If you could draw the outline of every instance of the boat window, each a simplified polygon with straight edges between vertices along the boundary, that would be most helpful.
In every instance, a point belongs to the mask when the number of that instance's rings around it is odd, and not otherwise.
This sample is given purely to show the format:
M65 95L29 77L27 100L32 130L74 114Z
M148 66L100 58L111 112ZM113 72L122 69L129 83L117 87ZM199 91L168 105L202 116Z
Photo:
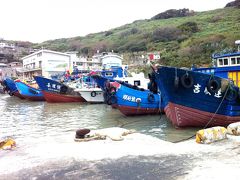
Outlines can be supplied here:
M224 59L224 65L228 65L228 59Z
M236 64L236 59L235 58L231 58L231 63L232 65Z
M128 83L128 81L123 81L126 83Z
M206 73L210 73L210 70L206 70Z
M219 59L218 62L219 60L219 65L221 65L222 67L223 63L223 59Z
M105 76L112 77L113 75L113 73L111 72L107 72L106 71Z
M140 86L140 80L136 80L135 82L134 80L134 85L139 86Z
M237 64L240 64L240 57L237 57Z

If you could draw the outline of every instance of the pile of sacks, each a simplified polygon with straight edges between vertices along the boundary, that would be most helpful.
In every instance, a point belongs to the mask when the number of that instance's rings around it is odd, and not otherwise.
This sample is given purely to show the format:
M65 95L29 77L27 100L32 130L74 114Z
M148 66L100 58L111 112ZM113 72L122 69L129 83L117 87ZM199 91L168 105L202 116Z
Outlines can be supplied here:
M10 150L16 147L16 143L13 139L9 138L8 138L4 140L0 140L0 150Z
M124 140L124 136L137 132L134 130L129 130L122 128L116 127L112 127L114 128L108 128L96 130L84 129L78 129L76 132L75 138L74 140L78 142L84 142L94 140L102 140L109 139L115 141L119 141Z
M196 141L197 143L208 144L217 141L225 139L230 138L233 136L239 136L240 134L240 122L236 122L236 123L229 124L227 128L219 126L206 129L199 130L196 134Z

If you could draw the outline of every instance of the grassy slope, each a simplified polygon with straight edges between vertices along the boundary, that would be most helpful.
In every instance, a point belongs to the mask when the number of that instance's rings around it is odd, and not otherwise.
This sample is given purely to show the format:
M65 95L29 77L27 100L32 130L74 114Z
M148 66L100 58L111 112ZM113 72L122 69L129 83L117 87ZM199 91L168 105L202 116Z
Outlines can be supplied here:
M62 51L75 50L80 50L87 47L89 53L92 53L98 49L107 50L116 50L122 53L127 53L134 50L130 49L134 46L140 46L141 42L146 46L146 51L161 51L162 63L177 66L189 66L193 63L198 64L208 64L211 62L210 57L213 52L223 50L227 48L233 48L235 39L240 39L240 15L239 17L240 9L234 8L225 8L209 11L196 13L194 16L157 20L144 20L138 21L113 29L109 30L110 34L106 36L106 32L102 32L94 34L90 34L84 37L78 37L67 39L60 39L51 41L47 41L38 45L39 47L43 46L50 49ZM200 31L193 33L183 40L175 40L154 42L152 39L152 34L156 29L168 27L177 27L187 22L196 22ZM138 31L134 33L129 33L134 27Z

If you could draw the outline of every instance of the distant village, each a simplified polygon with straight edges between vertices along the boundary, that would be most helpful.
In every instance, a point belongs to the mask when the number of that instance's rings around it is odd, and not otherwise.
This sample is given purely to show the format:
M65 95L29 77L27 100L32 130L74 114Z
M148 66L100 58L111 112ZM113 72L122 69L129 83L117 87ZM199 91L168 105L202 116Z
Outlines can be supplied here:
M9 77L27 80L32 80L34 75L39 75L50 78L55 75L66 72L67 71L71 73L75 70L85 73L92 71L96 71L105 68L103 61L103 56L104 58L107 54L109 59L111 56L111 64L118 63L117 57L121 57L121 62L123 62L130 66L135 66L144 65L148 62L154 60L160 60L160 52L153 52L145 54L138 54L125 61L124 60L122 55L120 56L117 55L113 52L97 52L94 56L90 57L84 56L79 55L77 51L65 52L59 52L46 49L28 49L28 55L21 57L21 48L17 47L13 44L8 44L10 43L0 41L0 80L4 79L5 77ZM8 57L14 54L18 60L9 62Z

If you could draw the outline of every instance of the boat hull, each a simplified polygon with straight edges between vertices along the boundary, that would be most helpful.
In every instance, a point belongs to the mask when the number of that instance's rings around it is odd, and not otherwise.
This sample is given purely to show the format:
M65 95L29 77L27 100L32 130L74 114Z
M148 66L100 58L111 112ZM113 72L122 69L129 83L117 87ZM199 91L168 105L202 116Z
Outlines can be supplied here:
M232 123L237 122L240 120L240 118L236 116L234 117L216 114L203 111L172 103L168 103L164 110L167 117L171 120L172 124L176 127L188 127L186 126L195 127L203 127L222 126L226 126Z
M41 89L42 89L44 97L47 102L55 103L60 102L58 103L75 102L86 102L86 101L81 95L79 92L75 92L74 90L75 89L68 86L67 85L51 79L45 78L41 76L35 76L34 78Z
M191 71L187 69L181 69L170 67L159 67L155 75L157 82L159 88L162 94L164 105L165 103L165 112L167 116L175 127L201 127L222 126L226 126L231 123L240 121L240 103L238 95L239 88L230 83L227 79L224 79L217 76Z
M162 109L156 108L142 108L127 106L121 105L117 105L117 107L115 108L119 109L119 111L123 114L127 116L145 115L148 115L159 114L164 111L160 110Z
M75 91L80 93L82 97L87 101L85 102L92 103L103 103L104 101L103 95L103 91L99 88L79 88L81 89L76 89Z
M125 83L111 82L108 91L110 93L109 97L110 96L109 100L111 101L112 106L116 107L122 113L127 116L143 115L158 114L162 112L164 112L162 104L160 100L160 94L153 94L151 91L142 89L133 89L137 87L134 87L129 85L125 85ZM115 91L116 88L116 93L111 91Z
M86 102L86 101L83 97L79 96L66 95L55 93L44 91L43 90L44 98L45 98L47 102L54 103L61 103L76 102Z
M32 101L45 101L45 99L41 90L39 89L34 88L20 81L16 81L15 83L17 88L20 95L26 99Z

